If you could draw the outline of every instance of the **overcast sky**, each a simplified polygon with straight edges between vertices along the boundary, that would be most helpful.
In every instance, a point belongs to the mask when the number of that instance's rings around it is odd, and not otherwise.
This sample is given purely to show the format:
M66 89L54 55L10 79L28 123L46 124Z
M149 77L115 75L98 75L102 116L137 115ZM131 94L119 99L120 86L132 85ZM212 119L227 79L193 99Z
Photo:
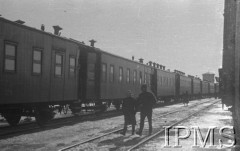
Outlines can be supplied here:
M97 42L95 46L103 50L128 58L134 55L136 59L143 58L145 63L151 60L166 66L166 68L172 70L176 69L184 72L188 74L201 76L201 74L210 71L218 75L218 68L221 67L223 40L223 18L224 0L0 0L0 14L5 18L12 20L20 19L25 21L28 26L39 28L41 24L45 24L45 30L49 32L53 32L52 26L57 25L62 26L63 30L61 35L70 38L85 42L87 45L90 39L95 39Z

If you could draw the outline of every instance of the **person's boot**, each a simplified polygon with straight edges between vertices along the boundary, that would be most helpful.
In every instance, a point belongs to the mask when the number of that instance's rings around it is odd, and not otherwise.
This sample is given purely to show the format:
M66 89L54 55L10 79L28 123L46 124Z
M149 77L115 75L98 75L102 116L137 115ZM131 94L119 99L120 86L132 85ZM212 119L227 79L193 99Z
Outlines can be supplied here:
M143 133L139 131L135 133L138 135L141 136L142 134Z
M119 134L125 135L127 130L127 127L125 125L124 128L122 132Z
M135 133L135 125L132 125L132 135L136 134Z
M139 131L135 133L140 136L142 135L142 131L139 130Z
M149 135L153 134L152 133L152 126L150 126L149 129Z
M120 132L120 134L125 136L126 132L127 131L122 130L124 131Z

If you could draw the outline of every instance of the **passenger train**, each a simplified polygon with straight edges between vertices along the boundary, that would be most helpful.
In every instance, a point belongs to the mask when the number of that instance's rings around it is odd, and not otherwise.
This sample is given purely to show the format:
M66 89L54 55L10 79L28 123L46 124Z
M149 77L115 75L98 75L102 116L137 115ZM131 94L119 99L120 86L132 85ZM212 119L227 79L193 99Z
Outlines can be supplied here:
M69 38L62 37L59 33L60 27L54 26L55 29L54 34L44 31L44 28L38 29L27 26L20 21L11 21L0 17L0 114L7 120L10 125L18 125L21 116L30 116L35 117L37 122L42 125L54 117L54 111L57 105L61 107L69 105L73 113L77 113L84 108L99 111L105 111L110 104L114 104L117 109L121 108L122 99L126 97L126 91L131 90L136 98L140 92L140 88L142 84L146 84L159 101L166 103L173 100L178 101L187 91L190 98L197 98L218 93L217 84L207 82L193 76L186 76L183 72L175 70L173 71L165 70L165 66L151 62L144 64L142 59L136 60L133 58L129 59L104 51L98 48L94 47L94 40L91 41L91 46L86 45L82 42Z

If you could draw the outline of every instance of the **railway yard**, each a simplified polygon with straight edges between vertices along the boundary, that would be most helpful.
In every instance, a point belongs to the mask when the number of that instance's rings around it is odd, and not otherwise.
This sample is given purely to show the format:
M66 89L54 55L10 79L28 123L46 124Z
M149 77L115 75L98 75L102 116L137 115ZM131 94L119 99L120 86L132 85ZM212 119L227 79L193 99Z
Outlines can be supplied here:
M130 131L124 136L119 133L122 131L124 120L121 111L110 111L100 115L95 116L91 115L80 118L65 118L65 120L54 120L43 128L39 128L36 123L24 124L20 124L14 128L5 126L3 121L1 122L2 126L0 130L1 139L0 142L0 146L1 150L20 150L24 151L29 150L62 150L60 151L69 150L171 150L171 148L164 148L164 130L163 126L172 126L176 125L187 126L199 126L203 132L203 137L205 134L208 126L211 125L219 127L224 126L231 126L232 124L230 112L225 109L223 111L220 99L209 98L211 99L202 99L190 101L189 106L185 106L181 103L158 107L153 110L153 134L148 137L148 125L146 122L142 136L136 135L131 135ZM177 150L190 150L193 143L193 139L191 136L187 139L180 141L182 148L173 148ZM170 132L170 145L174 145L174 132ZM139 125L139 111L136 115L137 123ZM229 144L229 142L223 142L229 139L225 139L222 143ZM216 145L218 145L218 139L216 139ZM139 127L137 124L137 130ZM208 149L208 144L206 146Z
M195 151L210 150L239 151L240 134L239 71L239 51L239 34L234 33L239 29L239 20L235 20L240 9L240 0L221 1L222 6L203 1L193 2L181 0L178 1L140 2L142 6L133 3L125 8L118 3L102 2L94 6L91 11L90 3L71 1L71 6L79 6L74 9L66 10L64 1L64 9L56 9L59 2L55 1L49 2L41 7L36 7L51 15L55 13L61 17L44 15L44 19L50 17L53 22L46 23L39 19L40 12L30 20L19 15L17 20L0 12L0 151L95 151L163 151ZM121 8L117 14L112 10L106 11L108 7L114 9ZM20 10L21 14L33 14L33 7L30 13ZM213 10L216 14L207 19ZM209 5L209 9L204 16L204 11ZM2 8L8 8L7 2ZM137 11L133 16L129 13ZM206 20L213 21L212 25ZM222 26L217 30L216 25ZM41 21L41 25L38 29L39 21ZM216 55L219 49L222 52ZM196 17L201 22L196 22ZM51 25L53 30L49 32ZM220 34L223 28L224 34ZM222 58L222 65L219 64ZM184 6L181 10L179 6ZM194 13L198 7L198 12ZM111 14L108 18L106 14ZM64 12L65 16L60 13ZM72 23L68 25L64 23Z

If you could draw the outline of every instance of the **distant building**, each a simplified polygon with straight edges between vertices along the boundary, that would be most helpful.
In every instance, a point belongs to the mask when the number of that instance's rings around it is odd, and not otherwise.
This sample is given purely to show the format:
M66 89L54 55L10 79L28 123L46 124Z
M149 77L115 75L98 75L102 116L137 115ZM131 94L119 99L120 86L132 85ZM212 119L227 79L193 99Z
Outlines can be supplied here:
M213 73L208 72L203 74L202 73L203 79L203 81L207 81L215 83L213 82L215 81L214 78L215 74Z

